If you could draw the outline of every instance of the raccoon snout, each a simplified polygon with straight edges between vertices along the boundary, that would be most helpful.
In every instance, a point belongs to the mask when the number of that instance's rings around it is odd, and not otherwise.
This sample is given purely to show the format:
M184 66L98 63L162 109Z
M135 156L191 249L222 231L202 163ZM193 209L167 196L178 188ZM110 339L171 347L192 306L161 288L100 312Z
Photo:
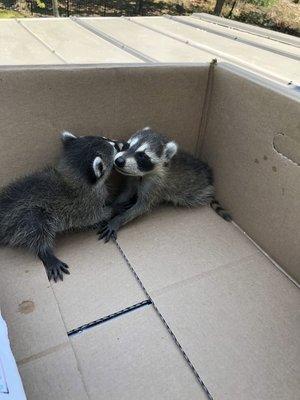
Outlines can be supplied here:
M125 165L126 161L124 157L121 156L119 157L115 160L115 165L120 168L123 168Z

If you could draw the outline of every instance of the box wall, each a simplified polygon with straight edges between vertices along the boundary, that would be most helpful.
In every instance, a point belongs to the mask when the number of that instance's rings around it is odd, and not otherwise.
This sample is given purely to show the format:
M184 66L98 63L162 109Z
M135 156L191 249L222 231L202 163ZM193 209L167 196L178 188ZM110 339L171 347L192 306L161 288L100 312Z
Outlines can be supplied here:
M185 149L193 152L196 148L207 83L208 66L163 66L67 68L58 68L0 70L0 96L5 99L0 108L1 127L0 167L0 185L6 184L12 179L57 160L60 148L59 131L66 130L81 134L98 134L110 137L127 138L136 130L146 125L171 136ZM299 119L300 107L297 101L249 79L218 66L214 72L212 99L206 132L202 140L200 155L207 160L214 170L218 198L232 213L235 221L292 276L299 279L299 230L300 220L299 205L300 178L298 165L274 149L278 147L297 160L297 150L293 144L299 142ZM282 143L282 133L288 140Z
M287 139L287 143L296 143L293 156L295 160L298 155L297 143L300 144L300 128L299 124L300 104L296 97L286 95L265 84L261 84L221 66L217 66L215 70L212 95L206 133L202 142L201 155L214 168L217 194L218 200L232 213L234 221L251 237L283 268L294 278L300 280L300 229L300 211L299 207L300 191L300 168L295 161L289 159L288 151L284 156L274 149L274 139L283 134Z
M162 66L148 67L74 68L30 70L0 70L0 95L3 100L0 109L0 135L1 139L0 156L0 186L25 173L53 162L57 159L60 147L59 132L66 130L80 134L97 134L113 138L127 138L137 130L147 125L172 137L188 150L193 151L196 144L203 102L205 94L208 66Z

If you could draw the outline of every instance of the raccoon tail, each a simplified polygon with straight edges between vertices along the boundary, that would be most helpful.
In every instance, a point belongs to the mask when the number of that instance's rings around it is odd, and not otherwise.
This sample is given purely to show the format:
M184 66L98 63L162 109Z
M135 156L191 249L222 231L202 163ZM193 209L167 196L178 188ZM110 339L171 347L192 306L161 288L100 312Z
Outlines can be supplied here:
M221 206L217 200L212 200L210 204L211 208L219 215L225 220L230 222L232 219L231 215L224 209Z

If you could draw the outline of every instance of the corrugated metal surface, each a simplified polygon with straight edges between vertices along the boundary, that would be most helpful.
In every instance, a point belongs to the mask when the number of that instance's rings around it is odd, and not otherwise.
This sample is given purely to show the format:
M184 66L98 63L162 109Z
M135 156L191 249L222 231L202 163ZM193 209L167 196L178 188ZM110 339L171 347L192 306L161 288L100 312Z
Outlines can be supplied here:
M60 64L64 62L54 54L44 45L27 31L15 20L3 20L0 24L0 65L40 64Z
M286 83L292 81L296 83L300 82L300 40L290 36L243 24L204 14L195 14L191 16L175 17L166 16L162 17L106 18L101 17L83 18L73 18L25 19L0 21L0 65L30 65L124 63L194 63L210 62L212 58L233 63L266 75L271 76Z
M294 45L300 48L300 39L294 36L289 35L256 26L243 23L229 19L224 18L204 13L194 13L193 17L227 27L250 33L250 34L267 38L285 43Z

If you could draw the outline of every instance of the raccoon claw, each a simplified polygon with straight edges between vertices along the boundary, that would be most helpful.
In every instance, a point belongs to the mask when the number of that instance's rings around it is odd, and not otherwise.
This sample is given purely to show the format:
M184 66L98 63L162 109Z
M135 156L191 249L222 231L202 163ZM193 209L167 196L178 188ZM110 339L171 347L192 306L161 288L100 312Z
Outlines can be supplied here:
M111 238L116 239L117 239L117 235L116 231L113 227L112 228L108 222L103 228L98 231L99 236L98 240L100 240L104 239L104 242L107 243Z
M47 268L47 273L49 281L51 281L52 278L55 282L57 282L59 278L62 282L63 280L63 273L69 275L70 273L68 269L69 268L67 264L63 263L62 261L58 261L58 262L52 265Z

